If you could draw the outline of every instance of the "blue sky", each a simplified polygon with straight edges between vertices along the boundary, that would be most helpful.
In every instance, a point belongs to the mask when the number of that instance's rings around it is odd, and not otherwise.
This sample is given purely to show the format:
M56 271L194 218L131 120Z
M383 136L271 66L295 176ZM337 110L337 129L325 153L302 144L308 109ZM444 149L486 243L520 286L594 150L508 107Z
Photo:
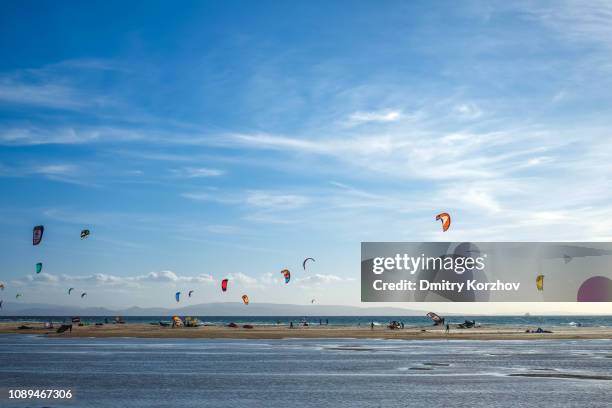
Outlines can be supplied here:
M359 304L359 253L361 241L477 240L612 240L611 171L612 8L605 2L519 2L509 5L504 2L228 2L182 2L181 9L166 2L87 2L23 2L4 5L0 21L0 205L1 280L8 284L3 296L24 292L23 301L77 302L64 294L69 285L88 291L88 306L172 306L174 290L197 290L194 302L238 300L240 294L249 293L254 301L306 303L313 297L323 304ZM443 234L433 217L442 210L453 214L451 231ZM31 247L31 228L38 223L46 226L43 245ZM236 285L234 294L221 295L217 282L228 275ZM280 270L288 266L294 273L292 284L284 287ZM306 274L301 269L301 260L310 255L318 260ZM34 263L44 261L44 272L33 278ZM92 229L90 240L79 241L81 228ZM556 309L579 310L577 305L553 305Z

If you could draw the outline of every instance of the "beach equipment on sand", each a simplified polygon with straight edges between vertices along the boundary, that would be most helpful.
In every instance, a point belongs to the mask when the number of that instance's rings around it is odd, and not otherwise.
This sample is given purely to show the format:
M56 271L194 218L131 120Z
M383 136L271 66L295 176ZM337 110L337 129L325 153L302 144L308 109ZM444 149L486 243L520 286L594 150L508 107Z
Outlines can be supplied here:
M427 317L429 317L434 323L434 325L438 325L443 324L444 320L444 319L435 313L433 312L429 312L428 314L427 312Z
M227 290L228 283L228 279L223 279L221 283L221 288L223 292L226 292Z
M310 261L315 262L315 259L310 257L309 257L305 259L304 258L303 265L303 269L306 270L306 265L307 261L312 260Z
M182 320L178 316L174 316L172 317L173 327L181 327L184 325Z
M442 223L442 228L445 233L450 227L451 223L451 218L449 214L445 212L438 214L435 219L441 221Z
M242 299L244 304L247 305L249 304L249 297L245 294L246 295L242 295Z
M44 226L40 225L34 227L33 232L33 245L39 245L42 239L44 231Z

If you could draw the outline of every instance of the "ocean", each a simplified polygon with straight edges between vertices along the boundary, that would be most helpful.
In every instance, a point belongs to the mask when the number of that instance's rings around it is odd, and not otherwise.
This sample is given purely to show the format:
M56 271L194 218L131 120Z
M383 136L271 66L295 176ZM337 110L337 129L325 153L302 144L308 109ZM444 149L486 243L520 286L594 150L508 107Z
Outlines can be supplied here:
M291 407L517 407L609 407L612 399L612 340L468 341L447 340L427 341L328 339L239 340L216 339L61 338L27 335L0 335L0 406L8 408L17 407L223 407L234 408L239 406L280 408ZM7 399L8 389L48 389L72 390L72 400L23 400Z
M296 323L305 320L314 325L327 323L336 326L348 326L369 325L371 321L377 324L384 325L393 320L404 322L407 327L420 327L431 326L431 320L425 316L193 316L205 323L215 325L224 325L230 322L241 324L268 325L287 325L292 321ZM452 324L457 323L462 323L466 320L474 320L479 324L486 326L510 326L514 327L575 326L580 325L584 327L612 327L612 316L473 316L447 316L446 321ZM45 322L49 321L58 322L70 322L70 316L0 316L0 322ZM171 316L126 316L122 319L127 323L147 323L163 321L169 321ZM91 323L102 322L106 319L111 322L115 320L115 316L80 316L81 321Z

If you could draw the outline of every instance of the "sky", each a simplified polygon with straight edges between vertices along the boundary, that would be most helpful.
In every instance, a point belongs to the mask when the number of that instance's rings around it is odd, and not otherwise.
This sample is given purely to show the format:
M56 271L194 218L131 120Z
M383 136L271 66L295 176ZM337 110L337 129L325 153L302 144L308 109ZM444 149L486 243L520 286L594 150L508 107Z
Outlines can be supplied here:
M173 307L175 291L196 291L186 303L238 301L247 292L252 301L283 303L360 305L360 242L365 241L610 241L612 237L612 74L612 5L606 1L507 2L226 1L162 2L77 2L25 1L4 3L0 19L0 276L7 287L0 295L8 300L23 292L20 301L110 307ZM612 312L612 304L399 304L391 306L472 312ZM444 234L434 216L443 210L453 215L452 228ZM46 225L42 245L31 246L32 226ZM84 300L66 296L68 286L89 293ZM230 277L232 292L220 293L219 280ZM280 269L292 270L292 282L285 286ZM303 272L301 262L308 256L317 259ZM92 237L81 242L79 231L90 228ZM43 272L35 276L34 263L44 262Z

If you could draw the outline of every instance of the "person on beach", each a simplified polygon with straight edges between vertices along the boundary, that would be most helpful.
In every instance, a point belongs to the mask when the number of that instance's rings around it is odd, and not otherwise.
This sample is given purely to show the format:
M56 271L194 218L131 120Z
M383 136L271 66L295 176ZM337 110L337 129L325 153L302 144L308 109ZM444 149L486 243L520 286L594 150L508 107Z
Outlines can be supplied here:
M371 330L375 329L374 328L374 322L372 321L370 325L371 326Z
M447 333L450 333L450 328L448 323L446 324L445 333L449 334Z
M404 329L404 325L403 321L399 323L401 324L400 325L401 329Z
M294 327L292 320L290 323L290 327L288 328L292 329L294 328Z

